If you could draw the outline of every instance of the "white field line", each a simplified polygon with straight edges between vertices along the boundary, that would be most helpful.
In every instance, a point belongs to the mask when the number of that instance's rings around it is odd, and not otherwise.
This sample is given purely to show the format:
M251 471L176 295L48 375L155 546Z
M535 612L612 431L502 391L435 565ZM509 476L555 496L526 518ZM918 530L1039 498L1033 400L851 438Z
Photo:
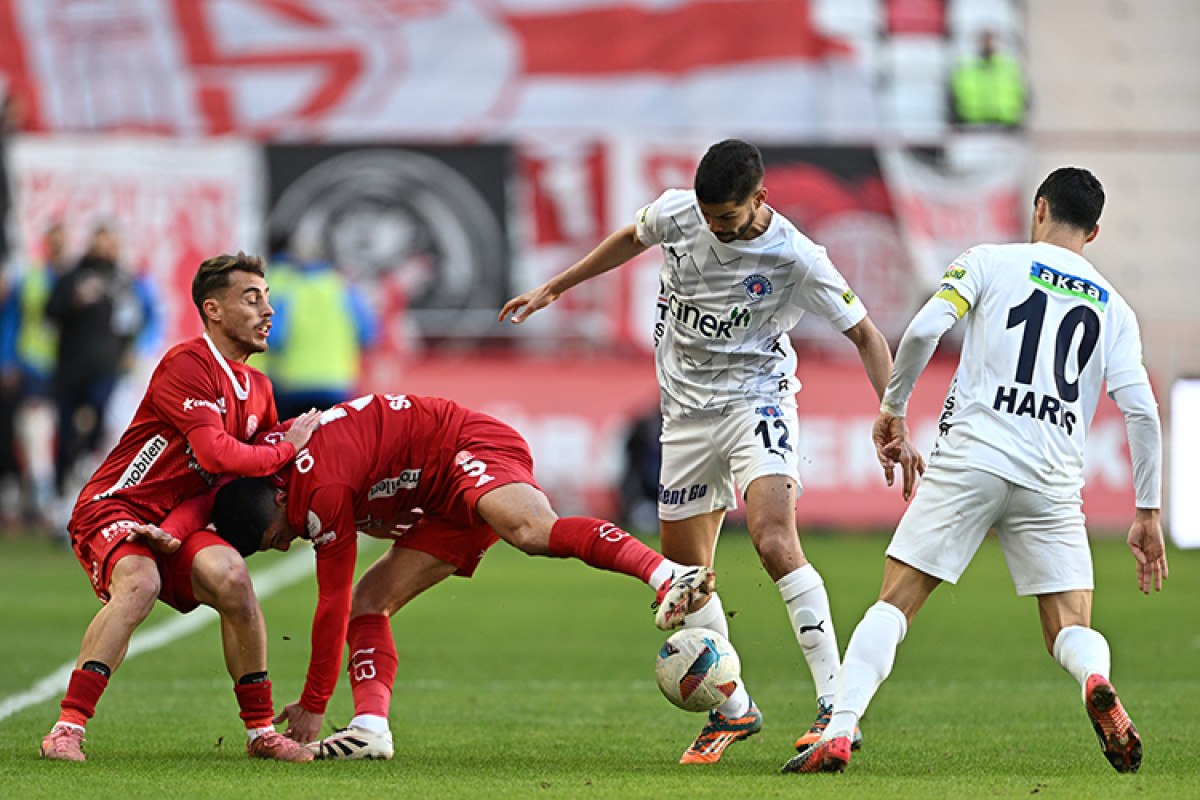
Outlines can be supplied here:
M131 640L126 659L161 648L217 620L218 614L206 605L188 614L174 616L152 628L136 633ZM302 547L290 553L269 568L252 575L256 593L261 600L311 574L314 566L314 559L310 548ZM72 660L55 670L25 691L0 700L0 722L30 707L65 694L74 665Z

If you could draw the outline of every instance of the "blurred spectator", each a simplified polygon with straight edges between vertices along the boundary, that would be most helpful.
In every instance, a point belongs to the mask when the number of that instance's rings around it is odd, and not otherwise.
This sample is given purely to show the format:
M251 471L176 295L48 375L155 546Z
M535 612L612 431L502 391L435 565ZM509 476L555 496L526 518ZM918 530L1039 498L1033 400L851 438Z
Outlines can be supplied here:
M661 414L657 405L632 421L625 442L625 466L619 482L621 523L627 530L648 533L658 531L658 513L657 508L661 459L661 445L660 440L662 424Z
M375 314L358 289L337 267L327 260L319 246L295 241L291 257L280 256L268 275L271 303L275 311L270 338L269 358L262 363L274 383L277 407L281 420L294 417L313 407L323 409L353 397L358 390L363 351L375 341L378 326Z
M56 282L70 267L67 257L65 227L57 220L44 232L43 257L28 264L23 274L16 276L0 312L0 373L5 394L13 387L16 395L12 416L4 421L14 432L16 454L21 468L20 485L23 515L26 521L39 527L48 528L54 496L54 466L53 457L55 420L51 389L51 380L56 354L56 331L45 315L46 304Z
M84 455L97 455L105 428L105 414L118 377L126 367L131 345L145 324L144 308L133 278L119 265L119 246L115 234L104 225L94 230L85 254L75 266L56 282L46 307L46 315L58 328L58 340L53 385L55 399L58 406L58 438L55 456L55 487L60 501L69 498L74 469Z
M9 134L19 129L23 116L22 105L3 83L0 75L0 266L6 262L9 248L8 239L8 220L10 203L8 181L6 171L5 143Z
M966 126L1018 127L1023 124L1027 104L1025 76L1017 59L997 51L995 36L991 31L982 31L979 37L979 56L962 62L954 69L951 80L951 106L954 122Z

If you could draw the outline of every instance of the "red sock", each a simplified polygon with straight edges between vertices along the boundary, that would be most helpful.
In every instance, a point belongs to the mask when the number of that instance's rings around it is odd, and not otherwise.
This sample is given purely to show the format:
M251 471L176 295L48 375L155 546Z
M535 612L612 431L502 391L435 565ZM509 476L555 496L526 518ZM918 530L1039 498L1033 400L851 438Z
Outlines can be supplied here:
M59 721L71 723L83 727L94 714L96 705L107 685L109 678L90 670L74 669L71 675L66 694L60 704L61 710Z
M388 718L393 685L396 675L398 658L387 614L365 614L350 619L347 634L347 642L351 655L348 667L355 714L368 714Z
M239 715L243 721L247 730L273 726L273 708L271 682L268 680L260 682L235 684L234 689L240 711Z
M557 520L551 530L549 545L550 554L559 557L574 557L595 568L618 572L639 578L648 583L652 573L664 557L612 523L601 519L581 517L565 517Z

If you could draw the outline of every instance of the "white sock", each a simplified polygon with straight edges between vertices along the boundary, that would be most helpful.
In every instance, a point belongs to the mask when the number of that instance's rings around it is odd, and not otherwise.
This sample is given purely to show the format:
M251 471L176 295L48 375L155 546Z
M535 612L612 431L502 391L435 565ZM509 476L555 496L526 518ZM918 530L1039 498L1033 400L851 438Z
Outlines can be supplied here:
M698 610L685 616L683 622L683 626L689 628L706 628L717 632L729 640L729 632L727 619L719 593L713 592L704 606Z
M274 732L275 730L274 726L265 726L267 727L253 728L248 728L246 732L247 732L248 741L253 741L263 734L270 732Z
M353 717L348 726L366 730L381 735L390 735L390 729L388 720L382 716L367 714L361 714Z
M52 728L64 728L76 730L82 733L86 732L86 727L70 722L60 720L56 722Z
M822 578L811 564L806 564L781 578L776 583L785 604L797 640L801 647L812 674L818 698L826 698L833 694L839 665L838 647L827 595Z
M1053 647L1053 655L1056 661L1079 682L1081 689L1085 690L1087 678L1093 674L1099 674L1108 679L1111 666L1111 656L1109 646L1103 635L1091 628L1080 626L1067 626L1060 631L1055 640Z
M907 633L907 619L897 607L883 601L879 601L869 608L851 636L837 682L837 688L834 699L834 713L822 739L830 739L839 736L850 737L878 688L892 670L897 648Z
M729 640L728 621L719 595L714 592L702 608L684 617L684 628L705 628L715 631ZM736 718L745 715L751 705L751 700L743 680L739 679L735 691L727 700L715 710L728 718Z
M653 571L648 581L651 588L657 590L662 587L664 583L670 580L672 576L678 572L685 571L688 567L680 564L664 557L662 561Z

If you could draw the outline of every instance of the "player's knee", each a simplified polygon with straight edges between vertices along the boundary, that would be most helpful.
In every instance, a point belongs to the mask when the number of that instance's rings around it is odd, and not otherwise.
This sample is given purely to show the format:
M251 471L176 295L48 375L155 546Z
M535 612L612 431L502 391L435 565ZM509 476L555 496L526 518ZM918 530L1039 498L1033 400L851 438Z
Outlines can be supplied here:
M804 563L804 556L794 532L774 531L767 534L759 536L755 544L762 565L773 574L779 570L788 571Z
M223 616L250 617L257 614L258 604L253 585L244 561L231 550L229 555L222 553L217 557L212 557L202 560L198 558L193 568L193 582L197 590L197 598L219 611ZM223 550L228 548L211 548Z
M161 579L152 563L148 567L125 570L118 580L113 581L110 587L110 604L115 604L131 613L145 617L153 607L161 589Z

